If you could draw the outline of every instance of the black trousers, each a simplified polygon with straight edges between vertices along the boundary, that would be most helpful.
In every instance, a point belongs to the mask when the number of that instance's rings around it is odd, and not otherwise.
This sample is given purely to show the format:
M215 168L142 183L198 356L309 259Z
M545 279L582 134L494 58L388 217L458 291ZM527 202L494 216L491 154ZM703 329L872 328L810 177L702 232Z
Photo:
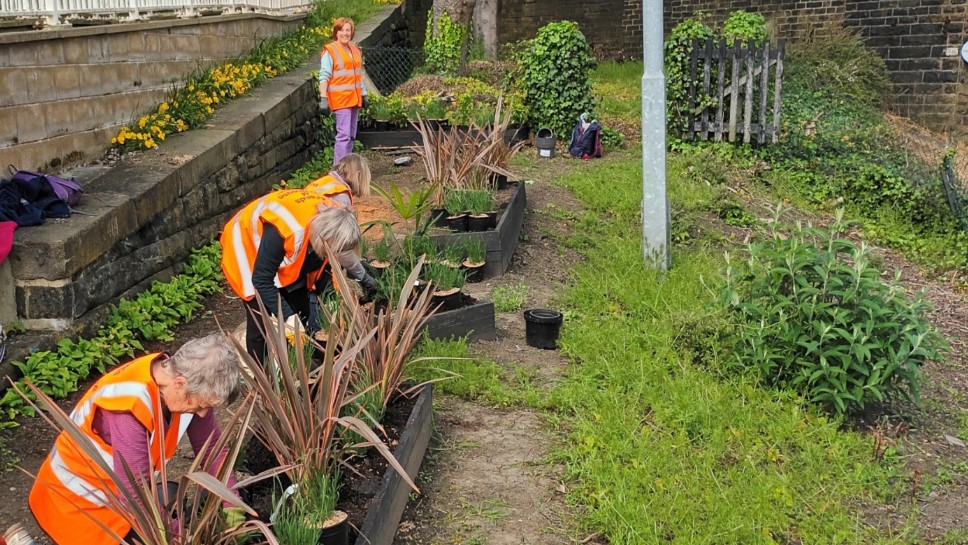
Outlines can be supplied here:
M260 315L259 306L256 298L249 301L244 301L246 313L246 350L258 363L263 364L267 355L267 345L263 331L263 321ZM280 295L297 314L304 327L309 323L310 311L310 303L309 292L305 286L288 291L284 289L279 291Z

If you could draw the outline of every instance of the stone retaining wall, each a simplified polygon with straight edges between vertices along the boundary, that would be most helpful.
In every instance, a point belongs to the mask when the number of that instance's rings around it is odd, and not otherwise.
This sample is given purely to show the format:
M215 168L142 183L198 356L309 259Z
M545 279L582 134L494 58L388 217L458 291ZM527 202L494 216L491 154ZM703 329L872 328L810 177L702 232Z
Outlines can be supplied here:
M119 128L164 101L173 84L182 81L195 70L233 59L257 46L262 40L297 29L305 16L270 16L258 14L236 14L208 17L0 34L0 120L0 165L14 164L25 169L60 169L102 155Z
M99 322L109 303L121 296L138 292L155 280L168 279L193 249L211 241L238 206L269 191L272 185L302 165L320 149L318 134L320 127L316 88L309 76L313 62L304 68L279 78L220 109L205 128L171 136L161 149L128 154L122 162L85 186L86 192L78 213L67 220L53 220L40 227L19 229L9 261L15 278L17 315L29 330L64 330L72 327L76 318Z

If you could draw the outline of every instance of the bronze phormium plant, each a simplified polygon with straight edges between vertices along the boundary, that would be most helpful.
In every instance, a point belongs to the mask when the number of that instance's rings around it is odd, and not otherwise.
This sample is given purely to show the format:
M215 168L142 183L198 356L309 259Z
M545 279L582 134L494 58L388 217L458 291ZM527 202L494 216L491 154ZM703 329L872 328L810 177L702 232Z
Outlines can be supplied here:
M882 281L880 271L870 263L868 249L841 237L846 226L840 210L832 227L823 229L798 224L786 238L777 231L778 213L770 240L749 245L749 257L744 267L728 266L722 302L730 309L738 341L734 352L737 365L757 369L767 383L781 387L789 387L840 415L863 409L867 404L899 397L917 403L923 363L938 358L945 349L944 341L925 316L932 308L920 291L909 299L900 283L898 274L892 282Z

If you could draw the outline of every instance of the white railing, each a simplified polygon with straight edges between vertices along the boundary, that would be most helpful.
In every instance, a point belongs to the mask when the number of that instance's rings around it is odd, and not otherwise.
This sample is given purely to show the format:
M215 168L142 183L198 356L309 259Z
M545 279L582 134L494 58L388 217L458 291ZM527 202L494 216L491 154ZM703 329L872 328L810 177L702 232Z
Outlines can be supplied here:
M44 19L48 26L64 25L71 16L102 16L127 20L136 20L144 18L154 12L165 11L175 12L179 17L191 17L196 15L198 11L211 9L222 10L227 13L238 12L249 12L280 13L301 11L309 8L313 0L0 0L0 17L18 17L36 19Z

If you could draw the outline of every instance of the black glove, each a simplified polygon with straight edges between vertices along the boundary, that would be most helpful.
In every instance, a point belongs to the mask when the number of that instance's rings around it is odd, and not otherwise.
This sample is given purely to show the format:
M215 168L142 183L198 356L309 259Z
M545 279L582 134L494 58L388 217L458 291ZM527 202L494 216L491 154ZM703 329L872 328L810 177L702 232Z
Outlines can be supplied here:
M367 295L372 295L376 293L379 289L379 285L375 278L369 274L365 274L359 281L364 290Z
M370 103L368 95L363 95L362 100L362 104L363 108L368 108Z
M322 114L327 115L330 113L330 108L327 97L320 97L319 105L321 110Z

